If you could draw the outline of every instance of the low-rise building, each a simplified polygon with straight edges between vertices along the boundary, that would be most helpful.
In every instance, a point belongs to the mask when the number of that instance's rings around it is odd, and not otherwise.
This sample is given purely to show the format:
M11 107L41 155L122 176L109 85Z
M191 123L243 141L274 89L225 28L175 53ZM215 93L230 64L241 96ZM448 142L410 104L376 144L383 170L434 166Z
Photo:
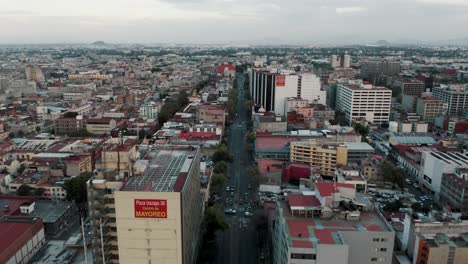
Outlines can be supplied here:
M254 130L257 132L276 132L287 131L287 122L285 118L284 117L276 116L263 116L257 115L253 117L254 121Z
M392 258L395 233L390 231L378 214L361 202L357 195L353 185L340 183L324 182L317 182L315 193L305 192L298 194L289 194L284 201L278 201L276 207L277 213L275 219L273 234L273 263L280 264L315 264L330 263L337 264L360 263L392 263Z
M363 142L358 143L354 142L346 142L344 143L347 148L347 162L350 163L356 163L360 164L362 161L371 157L375 154L375 152L374 148L367 143Z
M34 255L44 247L46 243L43 224L40 218L33 217L9 216L7 217L0 218L0 263L17 264L29 263Z
M345 165L347 161L348 150L345 144L338 143L318 144L316 141L311 140L307 141L299 141L291 142L290 151L290 158L291 162L305 163L310 165L314 167L320 168L322 175L329 176L334 176L336 167L338 165Z
M82 132L86 130L86 121L83 117L79 115L75 117L61 117L54 120L54 124L55 132L56 135L71 135Z
M116 126L116 122L114 119L108 118L99 118L101 119L94 118L90 118L86 120L86 130L90 133L96 135L109 134Z
M442 178L440 196L440 201L449 205L453 209L464 211L468 209L468 168L456 168L454 173L443 174Z

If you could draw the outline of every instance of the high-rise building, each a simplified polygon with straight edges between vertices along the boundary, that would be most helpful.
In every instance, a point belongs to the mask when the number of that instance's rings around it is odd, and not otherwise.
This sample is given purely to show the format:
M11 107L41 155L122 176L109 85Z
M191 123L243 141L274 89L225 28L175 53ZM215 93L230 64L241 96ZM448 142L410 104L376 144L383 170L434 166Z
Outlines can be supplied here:
M320 81L313 73L298 73L284 70L281 73L277 71L270 71L263 69L251 69L250 76L250 90L252 99L254 103L260 106L267 112L271 111L279 115L284 115L286 99L290 97L301 97L308 100L311 103L316 102L324 104L326 103L326 92L320 90Z
M385 59L381 59L375 60L364 61L361 66L361 73L364 78L373 83L380 83L380 78L384 77L393 76L397 76L401 70L401 66L399 61L393 61Z
M321 90L321 83L319 77L311 73L300 73L298 81L298 96L303 99L307 100L311 103L326 105L327 92Z
M88 194L90 217L93 224L94 244L97 248L93 253L96 263L102 262L102 255L114 263L164 263L191 264L196 260L198 246L203 204L200 192L200 154L198 150L182 147L169 149L149 150L147 158L150 163L142 176L129 177L124 183L118 184L98 179L88 181Z
M364 120L373 124L381 124L389 121L390 109L392 94L392 90L382 87L376 87L369 83L365 82L358 83L354 82L348 82L348 84L343 83L338 85L337 89L336 104L336 110L345 113L346 121L350 125L355 121Z
M350 68L351 60L351 56L347 54L342 54L340 55L332 55L331 60L331 64L332 68Z
M26 66L25 71L26 79L29 81L43 82L45 80L44 75L41 68L38 66L28 65L30 66Z
M442 85L441 87L433 88L433 95L440 98L442 101L448 105L447 113L451 116L461 115L468 110L468 84L466 85L448 85L450 86Z
M338 143L332 143L320 144L313 140L308 141L296 141L290 143L290 156L291 162L300 163L305 163L309 164L313 167L320 168L321 175L330 176L334 176L337 165L345 165L347 162L348 149L347 149L346 145Z

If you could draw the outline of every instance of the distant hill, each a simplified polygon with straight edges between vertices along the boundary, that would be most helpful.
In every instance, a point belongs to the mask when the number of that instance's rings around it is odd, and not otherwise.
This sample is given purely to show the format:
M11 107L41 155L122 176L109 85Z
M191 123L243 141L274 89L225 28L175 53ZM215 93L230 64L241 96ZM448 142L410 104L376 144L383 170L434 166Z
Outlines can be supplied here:
M380 46L390 46L393 45L389 42L385 40L378 40L375 44L375 45Z
M103 41L96 41L91 44L93 45L104 46L108 44Z

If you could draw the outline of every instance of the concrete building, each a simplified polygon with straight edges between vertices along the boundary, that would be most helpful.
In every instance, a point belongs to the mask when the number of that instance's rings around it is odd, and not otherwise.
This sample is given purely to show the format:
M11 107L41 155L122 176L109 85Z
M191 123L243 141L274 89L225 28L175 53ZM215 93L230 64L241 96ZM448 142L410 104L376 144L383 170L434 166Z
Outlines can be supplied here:
M430 122L434 122L435 118L439 116L443 116L447 114L448 104L444 102L437 97L433 96L425 96L417 99L416 113L421 117L423 121Z
M8 97L18 98L19 97L34 95L36 94L37 90L36 82L32 81L22 80L15 80L3 79L2 83L3 83L1 86L3 94Z
M114 119L108 118L90 118L86 120L86 130L90 133L96 135L110 134L110 133L116 126L116 122Z
M132 138L109 138L102 146L101 153L101 157L97 159L96 163L96 167L98 174L98 178L115 180L117 175L122 179L126 178L132 174L132 164L137 160L138 154L136 147L137 140Z
M341 54L339 55L332 55L331 58L331 67L334 68L350 68L351 62L351 56L347 54Z
M90 99L92 95L92 91L90 90L75 91L77 90L73 91L68 91L63 93L63 99L66 101L85 100L86 100Z
M389 121L390 113L390 109L392 94L391 90L381 87L376 87L369 83L364 82L358 85L352 84L339 84L337 89L336 108L337 111L341 111L345 113L346 120L349 125L358 120L364 120L373 124L381 124Z
M160 105L154 102L150 102L142 105L141 105L139 110L140 114L141 117L146 120L149 119L157 119L160 111Z
M25 71L26 79L29 81L44 82L45 79L41 67L37 66L29 65L25 67Z
M306 100L310 103L326 104L326 91L321 91L319 78L313 74L308 72L297 72L284 70L280 72L277 70L273 70L269 71L264 69L251 69L250 73L250 90L252 98L255 104L260 106L267 112L271 111L280 115L286 115L285 106L287 98L301 98Z
M399 61L393 61L385 59L379 59L377 60L372 60L364 61L361 66L361 73L364 78L373 83L378 82L378 79L382 77L393 76L397 76L401 70L401 66Z
M421 186L430 191L435 195L436 200L438 200L440 196L442 180L445 174L453 174L457 168L468 168L468 155L463 153L455 152L423 152L421 158L421 167L418 179Z
M285 108L284 112L286 113L298 110L299 109L305 108L309 108L310 106L309 101L305 99L296 97L291 97L293 98L288 98L286 99Z
M424 82L417 80L396 80L393 84L394 87L398 88L401 92L401 94L417 96L421 96L426 90L426 88Z
M263 116L257 115L253 117L253 123L255 132L276 132L287 131L287 122L285 118L284 117L268 116Z
M251 97L254 103L262 107L267 112L273 112L279 115L285 115L284 111L285 107L286 98L291 97L299 97L298 87L299 79L298 75L292 74L288 72L281 73L268 71L260 69L252 69L250 73L250 89Z
M77 207L71 202L64 202L42 201L39 200L24 204L20 207L21 215L34 217L42 219L45 235L49 237L53 237L58 234L67 229L69 225L77 221L78 217L79 217Z
M226 113L223 105L199 105L197 108L196 118L197 122L202 123L213 123L220 124L224 126L225 122L225 117Z
M309 164L313 167L320 168L322 175L329 176L334 176L337 165L345 165L347 162L348 149L347 149L346 145L337 143L320 144L313 140L307 141L296 141L290 143L290 162L305 163Z
M468 168L456 168L454 173L446 174L443 175L442 178L440 196L440 201L449 205L453 209L457 209L463 211L468 210Z
M364 160L369 158L373 155L375 154L375 150L368 143L362 142L357 143L353 142L347 142L343 144L345 144L347 149L347 162L350 163L359 163L359 164Z
M468 245L466 239L466 231L468 227L468 221L455 218L450 215L443 216L442 214L429 215L417 214L414 218L411 214L406 214L403 223L404 227L403 234L398 237L401 242L401 247L412 259L414 264L424 263L424 264L455 263L460 264L465 263L468 256Z
M71 135L77 133L82 132L86 130L86 120L82 117L84 116L77 115L79 116L69 118L67 117L61 117L54 120L54 124L55 134L58 135Z
M448 115L453 116L461 115L467 111L468 107L468 85L453 85L447 86L442 84L441 87L437 87L433 88L433 95L440 98L442 102L446 103L448 107L447 111Z
M317 182L315 192L305 192L298 194L289 194L284 201L278 201L276 207L276 214L273 231L273 264L317 264L384 263L388 264L392 263L392 258L395 234L388 230L384 222L372 208L363 203L357 194L354 186L350 184L326 182Z
M306 73L299 73L298 86L298 97L306 100L311 103L326 105L327 92L321 90L321 83L320 78L312 73L304 72Z
M43 224L40 218L33 217L9 216L7 217L0 218L0 263L11 264L20 264L29 263L34 255L41 250L42 250L46 243Z
M202 209L203 205L200 190L200 154L198 150L189 150L185 149L161 150L153 150L147 155L150 160L148 168L142 176L129 178L127 182L118 190L114 190L112 196L107 195L108 202L106 203L106 193L102 199L115 213L111 211L106 216L112 224L108 234L116 237L113 244L104 243L104 252L112 252L111 259L115 263L161 263L159 262L184 264L195 263L197 256ZM90 192L90 211L103 214L100 210L93 208L93 202L100 200L93 197L94 193ZM102 222L106 226L106 220L95 215L96 225L93 230L99 230ZM103 180L90 180L89 185L102 185L107 182ZM94 255L94 260L102 260L102 254L98 251ZM94 232L99 234L100 230ZM117 246L114 245L117 239Z

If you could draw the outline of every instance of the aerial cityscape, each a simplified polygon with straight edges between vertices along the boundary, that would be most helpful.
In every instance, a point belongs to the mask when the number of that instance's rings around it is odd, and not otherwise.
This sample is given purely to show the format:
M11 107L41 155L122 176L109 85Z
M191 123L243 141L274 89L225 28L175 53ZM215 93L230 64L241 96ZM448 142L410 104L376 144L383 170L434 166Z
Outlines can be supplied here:
M102 0L79 3L23 0L29 7L13 2L1 3L0 23L0 264L90 264L95 263L156 264L468 264L468 39L462 25L468 25L468 3L462 0L351 1L258 1L234 0L230 1ZM286 21L275 20L283 11Z

